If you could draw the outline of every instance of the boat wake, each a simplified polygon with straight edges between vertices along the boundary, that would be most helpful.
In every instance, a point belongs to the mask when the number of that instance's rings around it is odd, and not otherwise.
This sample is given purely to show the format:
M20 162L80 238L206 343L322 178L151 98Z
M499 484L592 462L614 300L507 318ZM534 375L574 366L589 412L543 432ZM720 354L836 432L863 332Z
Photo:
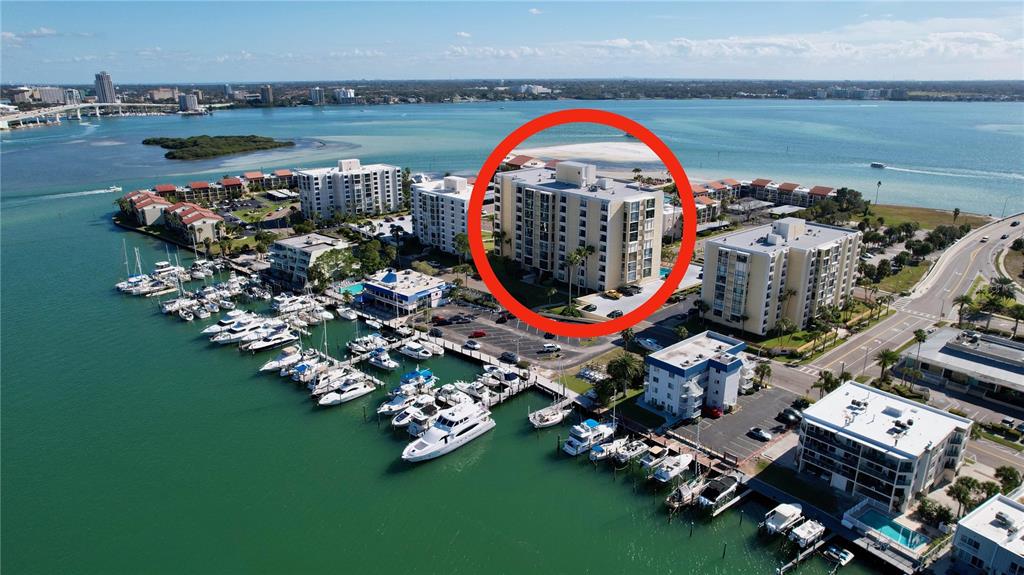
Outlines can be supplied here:
M53 194L48 194L33 196L27 196L10 198L7 207L14 207L41 202L88 196L114 193L112 190L106 189L84 191Z
M959 178L986 178L1016 180L1024 180L1024 174L1009 172L1000 172L977 170L966 170L946 171L926 169L908 168L886 165L885 170L890 171Z

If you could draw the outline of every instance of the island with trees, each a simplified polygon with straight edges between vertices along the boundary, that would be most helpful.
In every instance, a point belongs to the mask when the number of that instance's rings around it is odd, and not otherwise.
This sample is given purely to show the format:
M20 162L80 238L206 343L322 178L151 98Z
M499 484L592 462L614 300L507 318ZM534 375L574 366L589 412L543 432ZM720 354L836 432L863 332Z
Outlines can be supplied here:
M175 160L187 160L204 159L239 153L266 150L296 145L293 141L285 140L277 140L267 137L254 135L234 136L216 136L202 135L185 138L161 137L148 138L141 142L145 145L155 145L168 150L164 158Z

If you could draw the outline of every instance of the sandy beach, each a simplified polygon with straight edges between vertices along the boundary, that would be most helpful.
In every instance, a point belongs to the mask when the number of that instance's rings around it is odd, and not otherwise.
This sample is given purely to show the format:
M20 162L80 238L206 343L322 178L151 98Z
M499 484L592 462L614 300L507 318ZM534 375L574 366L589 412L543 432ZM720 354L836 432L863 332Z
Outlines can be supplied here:
M567 160L571 159L588 160L598 162L621 163L660 163L659 157L642 142L612 141L614 142L596 142L520 149L514 150L514 153L549 159Z

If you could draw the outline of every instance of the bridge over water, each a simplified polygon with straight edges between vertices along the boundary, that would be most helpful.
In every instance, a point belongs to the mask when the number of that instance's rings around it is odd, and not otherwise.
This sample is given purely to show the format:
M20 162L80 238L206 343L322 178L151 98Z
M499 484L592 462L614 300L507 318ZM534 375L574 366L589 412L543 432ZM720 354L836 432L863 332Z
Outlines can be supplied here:
M60 124L62 118L81 120L83 116L101 117L101 115L117 115L122 116L136 113L160 111L177 111L179 106L175 103L83 103L81 104L67 104L8 114L0 115L0 130L11 129L16 127L37 124Z

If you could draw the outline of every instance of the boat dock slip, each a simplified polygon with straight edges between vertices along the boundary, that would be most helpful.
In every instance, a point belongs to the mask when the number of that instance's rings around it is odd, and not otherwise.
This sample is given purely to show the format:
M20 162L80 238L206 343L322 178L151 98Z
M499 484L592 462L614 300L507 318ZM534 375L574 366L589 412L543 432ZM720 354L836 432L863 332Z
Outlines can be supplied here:
M722 513L726 510L748 497L754 490L747 489L741 494L735 497L718 508L713 512L711 516L712 518L716 517Z
M778 575L783 575L789 570L794 568L802 562L803 560L812 555L829 541L837 535L835 533L831 533L804 550L799 550L796 558L781 567L777 571Z
M341 361L319 350L314 350L316 356L333 367L347 367L353 365L352 360ZM387 384L379 379L371 376L360 371L367 380L372 382L376 387L383 387Z
M378 347L373 351L349 357L343 360L336 360L340 366L353 366L370 358ZM417 338L414 336L408 338L404 338L392 343L379 347L389 351L397 348L403 345L407 342Z

